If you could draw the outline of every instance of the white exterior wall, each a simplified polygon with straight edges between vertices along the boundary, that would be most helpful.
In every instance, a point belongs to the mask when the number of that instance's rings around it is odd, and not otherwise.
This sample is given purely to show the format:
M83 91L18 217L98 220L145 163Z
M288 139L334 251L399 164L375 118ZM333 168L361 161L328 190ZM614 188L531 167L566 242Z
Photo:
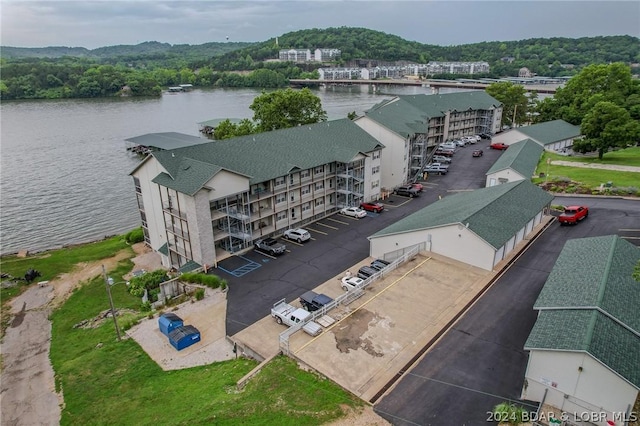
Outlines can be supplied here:
M162 172L167 172L153 156L150 156L131 174L139 179L140 183L149 234L150 244L153 249L157 250L167 242L162 209L162 202L160 197L159 186L151 181ZM168 266L167 260L163 255L163 265Z
M223 170L218 173L203 186L210 189L208 196L209 201L216 200L231 195L249 190L249 180L247 177L231 172Z
M588 354L576 352L537 350L531 350L525 376L526 386L523 390L522 398L540 402L544 394L545 389L548 389L545 403L568 413L572 416L575 411L580 417L583 412L593 411L597 413L607 413L607 418L593 423L600 425L606 425L606 419L617 420L615 425L623 425L620 417L627 409L629 405L633 406L639 390ZM614 412L618 418L614 418Z
M407 174L408 160L408 143L404 138L384 127L368 117L364 116L353 121L361 128L384 145L386 147L382 150L381 161L381 188L391 189L403 183Z
M494 135L492 139L492 143L504 143L508 145L511 145L522 140L528 139L528 136L520 132L516 128L499 133Z
M370 246L370 256L375 257L383 257L384 254L421 243L426 241L427 250L487 270L493 270L494 248L480 238L474 233L461 224L455 224L447 226L372 238Z
M365 159L364 176L365 180L364 184L364 200L367 201L376 200L380 199L380 193L382 177L382 150L378 151L380 155L379 158L373 159L373 152L369 153ZM378 172L373 175L373 168L378 166ZM373 182L378 181L377 187L373 187Z
M494 111L493 120L491 124L491 133L494 134L498 133L500 131L502 124L503 107L501 106L494 109Z
M189 237L192 253L193 260L201 265L207 264L210 265L215 264L215 254L212 223L209 205L208 190L201 189L193 196L178 193L181 210L186 213L189 231Z
M488 187L498 185L498 184L524 180L525 178L524 176L510 168L507 168L487 175L486 180L485 186ZM506 179L506 182L500 182L500 179Z

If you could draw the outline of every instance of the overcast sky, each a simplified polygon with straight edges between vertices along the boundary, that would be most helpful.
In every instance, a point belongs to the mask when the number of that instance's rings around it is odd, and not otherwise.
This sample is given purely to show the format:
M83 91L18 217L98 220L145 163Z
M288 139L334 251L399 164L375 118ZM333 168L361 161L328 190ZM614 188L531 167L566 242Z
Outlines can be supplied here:
M140 0L118 1L59 1L1 0L1 45L20 47L64 46L94 48L107 46L136 44L147 41L156 41L174 44L197 44L230 41L260 42L295 30L346 26L366 28L396 35L408 40L444 46L490 41L507 41L531 38L568 37L572 38L613 35L629 35L640 37L640 1L480 1L394 1L287 1L269 0L247 2L241 1L150 1Z

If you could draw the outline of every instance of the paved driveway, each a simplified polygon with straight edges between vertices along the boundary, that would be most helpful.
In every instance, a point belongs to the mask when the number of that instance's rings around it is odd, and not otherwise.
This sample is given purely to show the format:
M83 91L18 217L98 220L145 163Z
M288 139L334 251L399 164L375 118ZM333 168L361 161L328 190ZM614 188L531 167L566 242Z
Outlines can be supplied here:
M591 207L589 218L575 226L560 226L556 221L513 265L469 311L396 385L388 394L378 401L375 407L376 412L396 425L486 425L489 410L502 401L519 399L528 355L522 348L537 317L532 307L565 242L572 238L617 234L640 246L640 202L616 199L573 198L557 197L553 204L585 204Z

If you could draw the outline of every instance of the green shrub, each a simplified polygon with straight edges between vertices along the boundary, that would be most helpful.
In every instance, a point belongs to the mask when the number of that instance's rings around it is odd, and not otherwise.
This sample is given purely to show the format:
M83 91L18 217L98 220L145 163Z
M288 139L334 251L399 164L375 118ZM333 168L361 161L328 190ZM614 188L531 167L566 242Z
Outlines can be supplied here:
M198 288L195 292L195 297L198 301L203 299L205 295L205 290L202 288Z
M159 269L154 271L145 273L137 277L132 278L128 287L130 294L141 298L144 294L145 288L151 297L152 290L159 289L159 284L169 279L164 269Z
M180 276L180 281L191 283L196 283L204 285L211 288L220 288L225 289L227 285L226 281L215 275L211 275L202 273L185 273Z
M142 229L141 227L133 230L129 232L125 235L125 241L130 244L134 244L136 243L143 242L144 240L144 234Z

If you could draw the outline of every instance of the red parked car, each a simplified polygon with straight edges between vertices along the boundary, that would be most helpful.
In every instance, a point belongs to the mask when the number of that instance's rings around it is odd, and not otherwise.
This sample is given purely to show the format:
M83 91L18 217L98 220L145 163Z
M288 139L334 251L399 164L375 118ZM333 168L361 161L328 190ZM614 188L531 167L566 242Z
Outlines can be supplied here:
M504 150L508 149L509 145L502 143L494 143L489 145L491 149Z
M420 183L414 183L413 182L412 187L416 189L420 192L422 192L424 188L424 186Z
M589 212L588 207L584 206L566 206L563 213L559 217L558 219L561 225L568 224L572 224L574 225L588 217Z
M378 213L382 212L384 210L384 206L380 203L374 202L366 202L360 204L360 208L367 211Z

